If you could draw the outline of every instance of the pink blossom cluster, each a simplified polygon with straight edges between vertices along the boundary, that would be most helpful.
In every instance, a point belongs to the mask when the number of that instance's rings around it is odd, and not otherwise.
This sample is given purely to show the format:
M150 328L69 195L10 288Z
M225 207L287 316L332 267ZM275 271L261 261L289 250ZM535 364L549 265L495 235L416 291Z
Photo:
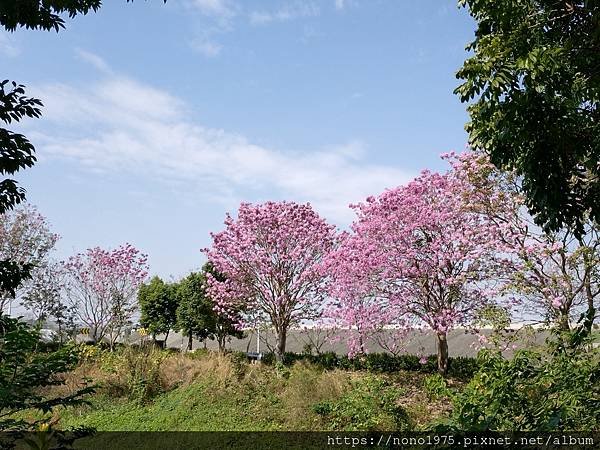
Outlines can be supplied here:
M245 311L246 321L267 323L281 332L303 319L315 317L325 295L326 279L320 270L321 261L335 245L335 228L327 223L307 204L298 204L291 202L268 202L256 205L241 203L236 219L227 214L224 231L211 234L213 242L212 248L203 250L218 272L224 275L225 281L221 282L209 276L208 291L216 300L218 312L227 315L229 311Z
M333 308L328 308L327 313L334 316L342 323L363 332L363 340L375 330L380 330L383 325L400 324L408 327L417 320L428 325L435 332L444 334L458 324L467 323L475 309L491 301L490 292L494 292L493 281L504 269L503 259L499 255L505 247L501 236L503 229L481 212L472 210L465 195L469 188L467 181L456 173L455 169L445 174L426 171L406 185L386 191L377 197L368 197L366 202L353 206L358 216L351 228L352 232L343 234L338 248L331 252L323 266L333 279L329 292L335 300ZM362 351L355 346L361 339L354 338L350 343L354 351Z
M80 320L92 329L93 337L98 340L110 334L114 336L131 317L136 307L135 302L137 291L148 275L148 269L147 256L128 243L115 249L108 250L97 247L88 249L83 253L79 253L69 258L64 264L68 277L67 289L71 302L75 309Z
M36 207L29 205L25 205L19 207L4 214L0 215L0 259L9 259L16 262L38 264L44 259L47 254L54 246L59 239L59 235L50 231L50 226L46 218L38 211Z
M148 272L147 255L141 254L139 250L127 243L115 249L107 250L99 247L91 248L82 253L72 256L65 262L65 267L69 272L71 277L87 287L99 297L110 297L115 291L124 289L135 290L146 279Z
M53 233L47 220L34 206L26 204L0 215L0 260L9 260L22 264L32 264L34 268L31 274L31 279L24 281L17 291L17 299L32 294L32 289L41 286L43 280L45 280L44 273L50 263L50 256L59 237L56 233ZM0 292L0 312L12 300L12 296L7 292Z
M552 233L540 229L528 214L524 197L521 193L518 180L513 174L497 170L485 155L474 152L469 152L461 155L445 155L457 176L465 180L465 196L471 209L483 213L493 221L500 231L502 252L507 270L504 279L504 291L521 304L521 312L525 311L529 317L536 316L567 326L568 320L591 306L597 305L600 292L598 278L594 276L600 265L600 232L597 226L591 222L586 225L583 234L579 236L568 228Z
M597 227L590 227L585 236L576 238L569 230L553 234L546 233L531 222L517 176L497 170L486 155L473 151L460 154L450 153L441 156L451 167L445 174L425 171L409 183L367 198L365 202L351 206L358 216L349 230L338 234L307 205L284 202L270 202L260 205L241 204L237 219L227 216L224 231L212 235L213 247L203 250L227 281L209 280L209 292L216 298L218 311L223 314L244 309L248 323L261 323L283 330L305 318L314 318L321 312L321 320L345 330L351 354L366 353L372 342L396 352L409 329L426 326L437 334L442 345L448 332L458 326L470 326L475 313L486 305L497 304L510 312L529 306L554 320L569 315L578 304L594 304L600 296L597 275L600 264L600 243Z

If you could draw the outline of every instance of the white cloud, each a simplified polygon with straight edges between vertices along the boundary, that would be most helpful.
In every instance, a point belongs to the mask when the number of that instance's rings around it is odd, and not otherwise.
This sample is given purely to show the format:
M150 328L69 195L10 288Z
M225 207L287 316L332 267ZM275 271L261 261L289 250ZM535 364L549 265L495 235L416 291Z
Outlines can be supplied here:
M359 5L357 0L334 0L334 6L336 11L342 11L350 9L348 8L353 8Z
M201 15L205 17L196 24L196 36L188 42L191 48L201 54L207 57L214 57L220 54L223 47L216 39L219 35L233 31L236 17L239 12L239 6L232 0L187 0L184 4L192 11L198 11Z
M192 49L198 52L207 57L214 57L220 54L222 49L222 45L215 42L211 40L207 37L200 37L191 41L190 46L191 44Z
M189 0L189 5L196 9L201 13L207 16L229 19L236 14L236 8L235 4L227 0Z
M252 11L249 16L250 23L254 25L263 25L274 22L285 22L301 18L318 16L320 13L318 6L312 3L304 2L297 2L293 3L289 3L274 11Z
M41 86L33 90L45 103L44 120L49 129L36 129L28 135L35 140L40 157L67 159L96 172L120 172L144 178L159 179L168 186L183 192L198 192L207 199L220 201L229 209L241 201L271 198L310 202L323 214L339 223L348 223L354 216L347 206L383 189L405 183L410 177L408 173L397 168L372 164L367 161L364 146L355 141L335 147L299 153L286 152L254 144L235 132L201 126L190 119L186 104L170 94L126 77L110 74L100 83L78 87L61 84Z
M0 54L4 55L8 57L15 57L20 54L20 50L15 41L12 35L4 31L0 31Z
M81 49L76 49L76 53L79 58L80 59L94 66L98 70L106 74L111 74L112 71L108 64L102 58L97 55Z

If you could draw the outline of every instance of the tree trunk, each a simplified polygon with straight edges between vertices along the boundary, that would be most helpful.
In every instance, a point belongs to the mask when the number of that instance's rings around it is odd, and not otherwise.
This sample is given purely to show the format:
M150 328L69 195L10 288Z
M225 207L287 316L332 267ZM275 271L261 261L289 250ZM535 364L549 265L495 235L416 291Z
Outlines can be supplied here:
M190 351L192 350L193 344L193 337L191 332L189 332L188 337L188 343L187 350Z
M444 333L437 333L437 355L438 371L442 376L446 376L448 371L448 350L447 335L444 331Z
M594 307L594 296L592 290L591 275L594 269L592 261L590 259L590 254L584 250L583 254L585 271L584 282L587 305L586 317L584 320L584 326L588 335L591 333L596 311ZM583 239L579 236L578 241L582 248L585 244Z
M63 343L62 327L61 322L60 320L57 320L58 332L59 338L59 342L61 346Z
M285 351L286 347L287 329L283 328L279 330L278 329L277 334L276 359L279 362L284 362Z
M225 352L225 348L226 336L224 335L218 335L217 338L219 353L223 353Z
M251 331L251 335L250 333L247 343L246 353L249 353L249 349L252 341L252 336L254 335L254 331Z
M168 329L165 334L165 340L164 338L163 348L168 348L167 346L167 342L170 330Z
M593 324L595 316L596 310L594 307L594 294L593 296L589 270L586 276L585 287L587 302L587 310L586 314L587 320L584 322L588 335L591 334Z
M558 320L558 327L560 331L566 332L570 330L569 317L569 316L568 312L565 312L561 311Z

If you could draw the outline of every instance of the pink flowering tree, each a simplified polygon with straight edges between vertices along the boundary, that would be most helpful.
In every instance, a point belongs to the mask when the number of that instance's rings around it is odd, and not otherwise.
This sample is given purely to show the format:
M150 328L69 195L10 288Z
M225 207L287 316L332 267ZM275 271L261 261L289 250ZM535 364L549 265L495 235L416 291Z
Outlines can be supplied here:
M69 258L65 265L67 276L67 295L80 321L90 329L90 335L96 343L107 338L112 347L126 325L130 323L133 314L137 308L136 300L137 290L147 277L148 271L147 256L128 243L112 250L107 250L97 247L89 249L83 253L79 253Z
M511 255L509 283L505 287L505 292L511 292L519 296L528 315L525 319L537 318L544 322L553 324L563 331L569 330L571 321L575 320L582 312L594 316L600 296L600 231L597 224L589 221L584 225L582 234L577 234L571 229L563 229L557 232L546 232L534 224L525 207L525 197L521 194L518 180L513 174L497 170L490 162L487 156L473 152L448 156L457 177L465 181L465 194L472 209L485 215L503 230L502 236L506 251Z
M20 299L29 292L33 287L47 280L44 276L50 263L49 257L59 237L57 234L53 233L47 220L33 205L23 205L0 215L0 261L11 261L21 266L31 266L30 279L24 281L16 291L16 297ZM0 292L0 313L9 303L13 297L10 292Z
M410 327L410 317L400 305L381 293L379 284L365 259L364 249L357 235L344 232L339 237L340 247L329 254L322 266L323 273L328 274L334 282L329 284L328 291L330 296L323 313L321 320L334 322L337 328L344 330L343 335L348 346L350 357L368 353L369 347L379 340L379 344L392 353L396 353L402 342L402 339ZM395 331L387 334L387 346L382 339L390 327Z
M512 288L523 295L531 310L544 318L546 322L554 323L560 331L568 331L571 327L570 323L577 320L580 314L590 315L590 326L597 316L598 300L600 296L600 232L596 226L584 224L585 234L577 237L572 230L563 230L559 232L547 234L529 230L518 253L522 263L522 269L514 273Z
M331 253L326 264L334 280L330 292L337 302L337 315L353 326L359 336L362 330L374 331L383 324L395 325L400 328L417 322L431 328L437 336L438 368L443 375L447 372L448 356L447 332L455 326L468 324L477 310L492 300L495 290L495 281L504 268L504 259L498 257L503 245L500 236L502 229L484 215L470 210L465 205L465 181L451 172L441 174L426 171L406 185L386 191L378 197L369 197L365 203L354 205L358 217L351 227L352 232L343 237L340 247Z
M309 204L298 204L291 202L267 202L259 205L241 203L236 220L227 214L224 231L212 234L213 244L211 248L203 250L216 270L224 275L225 281L219 281L209 276L209 291L217 303L219 312L227 315L229 311L245 311L245 321L271 326L277 334L276 357L281 361L285 353L287 332L290 328L304 320L317 317L325 296L326 279L320 271L320 265L324 257L335 245L335 229L317 214Z

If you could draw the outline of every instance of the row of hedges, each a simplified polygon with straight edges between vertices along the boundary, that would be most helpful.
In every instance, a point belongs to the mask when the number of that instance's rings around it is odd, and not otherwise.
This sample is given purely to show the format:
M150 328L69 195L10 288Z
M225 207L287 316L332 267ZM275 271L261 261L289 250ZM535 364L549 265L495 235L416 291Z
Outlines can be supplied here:
M373 353L350 358L346 355L339 355L333 352L328 352L316 355L292 353L287 352L284 361L288 366L300 361L305 361L326 370L338 369L349 370L361 370L376 373L392 373L400 370L415 371L425 373L437 373L437 358L434 354L427 357L424 363L419 356L405 354L396 356L386 353ZM464 379L470 379L479 370L479 364L476 358L468 357L450 357L448 375L453 378ZM275 357L273 353L268 353L263 356L263 364L275 364Z

